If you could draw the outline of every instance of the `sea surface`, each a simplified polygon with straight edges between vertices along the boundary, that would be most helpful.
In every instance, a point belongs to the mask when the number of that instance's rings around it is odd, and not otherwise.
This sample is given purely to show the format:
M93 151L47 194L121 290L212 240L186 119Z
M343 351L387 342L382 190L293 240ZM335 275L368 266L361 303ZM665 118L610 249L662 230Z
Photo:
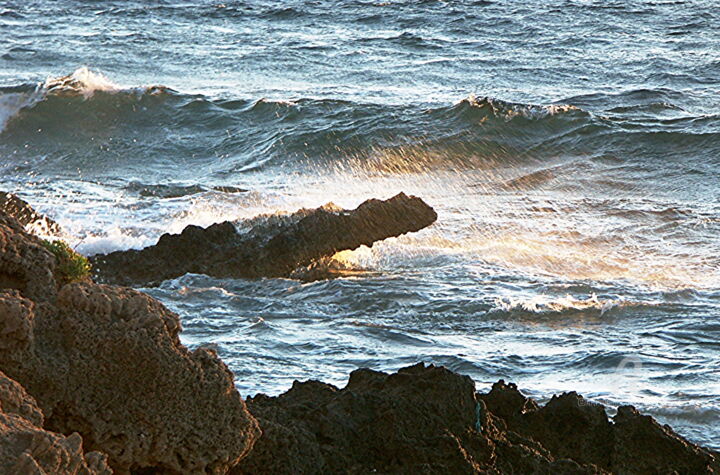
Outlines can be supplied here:
M233 371L241 394L280 394L296 380L318 379L343 386L350 371L360 366L390 371L423 360L472 376L481 391L500 378L517 382L528 394L542 399L572 389L611 407L631 403L696 442L720 449L720 14L715 1L612 0L344 1L182 1L0 0L0 190L13 191L62 224L72 245L87 254L147 246L165 232L227 220L239 223L261 214L281 214L330 202L347 207L402 191L420 196L438 210L438 223L423 231L334 256L346 269L332 279L309 282L288 279L230 280L191 274L146 290L181 315L185 344L212 346Z

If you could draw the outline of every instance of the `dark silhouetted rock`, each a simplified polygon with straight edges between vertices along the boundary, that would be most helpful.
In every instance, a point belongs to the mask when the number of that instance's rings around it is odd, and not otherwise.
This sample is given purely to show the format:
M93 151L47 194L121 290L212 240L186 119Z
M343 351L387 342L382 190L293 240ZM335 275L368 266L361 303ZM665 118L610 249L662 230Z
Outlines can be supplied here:
M481 396L492 413L503 419L508 429L538 441L556 457L573 459L579 463L601 466L607 466L613 443L612 426L603 406L586 400L575 392L555 396L543 407L539 407L533 400L522 395L514 384L500 381L495 383L489 393Z
M117 251L109 254L91 257L95 278L101 282L128 285L157 282L189 273L197 273L220 277L236 277L243 278L288 276L296 269L342 250L354 249L362 245L370 246L377 241L420 230L436 221L437 213L419 198L401 194L387 200L367 200L354 210L342 210L329 205L313 210L302 210L289 218L261 224L245 233L239 233L232 222L217 223L206 228L188 226L178 235L163 234L156 245L140 250Z
M98 450L108 454L110 466L122 473L146 468L177 473L224 473L248 452L259 434L257 424L234 387L232 374L213 352L205 349L190 351L179 342L180 323L178 317L149 296L130 289L100 285L89 282L61 285L54 279L55 259L42 245L38 238L24 231L14 219L0 215L0 317L0 370L22 385L35 400L45 417L43 429L67 435L77 432L81 435L86 450ZM76 455L80 438L67 437Z
M720 460L717 453L713 454L687 441L678 435L668 425L661 425L650 416L642 415L632 406L621 406L613 419L615 436L611 464L614 473L668 473L693 474L720 473Z
M501 381L493 385L489 394L482 394L478 397L485 402L489 411L501 419L508 431L536 441L557 458L570 459L585 467L613 473L701 474L720 473L720 460L716 454L691 443L676 434L667 426L662 426L649 416L642 416L633 407L621 407L612 423L608 418L605 407L588 401L574 392L554 396L543 408L521 394L514 384Z
M443 368L419 364L390 374L363 369L352 372L347 386L342 389L315 381L295 382L289 391L277 397L259 395L247 400L248 408L258 419L263 433L252 452L230 472L235 474L306 473L482 473L505 474L717 473L718 461L713 453L686 441L652 419L622 407L614 423L607 418L605 407L588 401L573 392L554 397L543 407L521 394L513 383L497 382L488 394L476 394L472 380Z
M555 460L549 452L535 442L505 431L500 421L487 410L485 404L476 397L473 380L440 367L419 364L390 374L365 369L354 371L344 389L313 381L294 384L291 390L278 397L257 396L247 400L248 408L259 420L263 433L252 452L231 472L236 474L303 473L529 473L594 473L569 460Z

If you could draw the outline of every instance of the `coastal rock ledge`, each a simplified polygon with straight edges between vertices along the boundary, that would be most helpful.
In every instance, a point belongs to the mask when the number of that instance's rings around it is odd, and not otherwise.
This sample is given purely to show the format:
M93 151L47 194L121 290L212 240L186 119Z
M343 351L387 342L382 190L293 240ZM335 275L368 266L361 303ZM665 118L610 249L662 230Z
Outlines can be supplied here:
M259 435L257 424L234 387L232 374L213 351L201 348L191 352L179 342L180 323L178 317L149 296L128 288L98 285L89 281L64 284L55 274L57 264L54 257L35 236L28 234L15 219L0 214L0 370L22 386L35 401L43 417L32 416L22 428L18 422L5 431L23 431L33 437L45 437L47 449L61 451L81 460L80 443L86 452L98 451L107 454L110 467L117 473L143 472L147 469L162 473L225 473L248 452ZM78 465L53 466L44 473L85 473ZM0 441L0 454L5 455L15 450L11 438ZM54 439L39 431L32 432L31 424L69 437ZM18 473L43 473L39 470Z
M243 401L234 386L232 374L210 349L187 350L179 341L179 317L145 294L128 288L95 284L88 279L67 284L59 277L57 259L13 217L0 212L0 473L37 475L182 474L460 473L515 474L720 474L720 453L695 445L629 406L620 407L611 420L606 409L573 392L553 397L544 407L522 394L514 384L498 381L487 394L478 393L472 380L441 367L419 364L388 374L363 368L352 372L345 389L315 381L295 382L289 391L277 397L258 395Z
M476 393L473 381L444 368L419 364L389 374L365 369L353 371L344 389L315 381L295 382L289 391L277 397L259 395L247 400L249 411L257 417L263 434L251 452L231 473L236 474L348 473L527 474L720 474L720 455L690 443L650 417L641 415L631 406L620 407L612 422L603 406L590 402L573 392L554 397L543 407L519 392L515 385L499 381L488 394Z
M244 233L239 233L234 224L227 221L204 228L190 225L179 234L163 234L155 245L139 250L116 251L106 255L90 256L96 281L109 284L132 285L153 283L191 273L196 273L225 278L287 277L300 267L308 266L323 258L327 258L339 251L358 248L362 245L372 246L374 242L420 230L434 223L437 218L436 212L420 198L401 193L387 200L370 199L351 210L340 209L331 203L315 209L302 209L288 216L268 220L257 224Z

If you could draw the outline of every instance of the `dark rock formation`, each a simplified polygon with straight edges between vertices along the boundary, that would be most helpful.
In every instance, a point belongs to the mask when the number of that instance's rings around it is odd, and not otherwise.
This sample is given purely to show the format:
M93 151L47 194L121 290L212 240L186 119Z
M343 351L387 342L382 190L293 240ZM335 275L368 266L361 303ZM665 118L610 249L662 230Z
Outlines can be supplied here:
M720 473L720 453L712 453L688 442L678 435L668 425L661 425L651 417L642 415L632 406L621 406L614 418L615 436L611 461L611 466L615 471L627 473L678 473L685 474Z
M41 244L40 240L26 232L14 219L0 215L0 370L22 385L35 400L44 414L44 429L69 435L77 431L82 437L85 450L98 450L108 454L110 466L120 473L148 468L177 473L222 473L235 464L249 451L259 434L257 424L234 387L231 373L212 351L201 349L190 352L179 341L180 324L178 317L152 298L131 289L98 285L88 282L60 285L54 278L55 258ZM67 438L75 455L80 438Z
M42 429L43 415L33 398L29 396L21 385L0 372L0 473L7 474L100 475L108 475L113 472L107 465L107 455L98 452L82 453L82 439L76 432L67 437Z
M42 234L53 235L57 235L61 234L61 227L53 220L37 212L26 202L14 194L5 192L0 192L0 213L13 217L23 226L29 230L33 230Z
M353 372L345 389L314 381L296 384L278 398L260 395L243 402L234 387L231 373L212 351L203 348L190 352L179 343L179 318L154 299L132 289L82 282L63 284L56 276L56 258L15 219L0 212L0 473L109 474L111 466L117 473L227 473L243 474L288 473L389 473L596 474L617 473L700 474L720 473L720 454L696 446L632 407L621 407L611 421L605 408L573 392L555 396L543 407L523 395L514 384L496 383L488 394L477 394L472 380L441 367L419 364L390 374L364 369ZM163 236L158 245L143 251L117 254L114 266L130 266L128 280L147 276L131 273L148 258L154 278L164 278L163 266L175 272L203 272L221 275L285 275L299 265L344 249L421 228L435 220L435 213L419 199L400 195L386 202L372 200L349 212L328 207L302 211L286 219L257 221L242 235L229 222L203 229L191 226L178 236Z
M554 397L544 408L522 395L513 384L496 383L488 394L476 394L471 380L442 368L419 364L390 375L365 369L353 372L346 387L342 389L318 382L295 383L288 392L278 397L257 396L247 400L248 408L258 418L263 434L248 457L232 470L233 474L299 473L518 473L561 474L644 473L717 473L720 467L717 455L690 443L649 417L640 415L631 408L621 408L612 423L608 418L604 407L587 401L573 392Z
M273 277L288 276L296 269L342 250L354 249L362 245L370 246L376 241L419 230L432 224L437 218L436 212L419 198L401 194L387 200L367 200L354 210L342 210L329 205L313 210L302 210L290 219L261 224L245 233L239 233L233 223L225 222L206 227L188 226L178 235L163 234L156 245L140 250L119 251L90 258L97 281L126 285L150 283L180 276L187 273L198 273L221 277Z

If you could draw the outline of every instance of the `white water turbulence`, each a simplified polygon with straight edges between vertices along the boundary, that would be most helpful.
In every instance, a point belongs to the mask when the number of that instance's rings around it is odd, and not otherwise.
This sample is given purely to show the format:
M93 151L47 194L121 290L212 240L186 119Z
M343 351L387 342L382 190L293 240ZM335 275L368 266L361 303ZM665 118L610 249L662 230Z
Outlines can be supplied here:
M0 16L6 43L0 44L0 191L12 191L61 224L68 242L87 255L152 245L164 233L229 220L245 233L252 225L329 202L350 209L369 198L388 198L402 191L419 196L438 211L438 222L422 231L339 254L317 265L333 270L334 279L222 279L190 274L145 290L181 315L186 345L211 345L233 371L241 394L281 393L295 380L316 379L341 385L357 366L390 371L421 361L443 365L476 379L479 389L504 377L540 398L571 390L612 407L628 403L668 424L694 442L720 450L720 184L720 110L717 13L713 3L633 2L560 2L509 6L507 2L289 2L284 14L263 0L250 8L193 1L149 6L136 2L58 2L13 2L19 17Z
M102 74L98 72L94 72L84 66L74 71L71 75L47 79L41 87L46 93L59 94L77 94L81 95L86 99L90 98L97 92L117 92L123 88L115 84Z

